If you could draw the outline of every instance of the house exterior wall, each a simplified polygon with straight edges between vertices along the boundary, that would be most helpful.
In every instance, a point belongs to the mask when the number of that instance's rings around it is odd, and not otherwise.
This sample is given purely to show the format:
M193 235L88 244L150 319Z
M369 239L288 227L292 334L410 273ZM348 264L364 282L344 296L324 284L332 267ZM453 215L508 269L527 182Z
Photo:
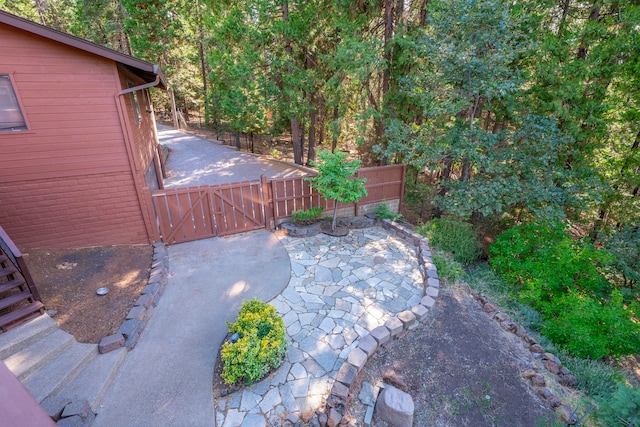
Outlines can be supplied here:
M150 239L136 185L136 171L131 167L132 159L127 149L122 121L117 105L121 88L117 69L113 61L60 44L38 36L0 24L0 73L11 75L28 124L28 131L0 132L0 222L20 247L77 247L149 243Z
M131 93L123 95L129 120L136 156L140 163L139 167L143 174L148 170L151 163L156 152L156 135L154 131L155 122L151 113L152 107L148 89L136 91L136 97L138 101L140 109L139 121L135 119L134 108L132 102L133 97ZM122 67L118 67L121 87L125 89L131 85L137 86L143 84L139 78L130 73Z

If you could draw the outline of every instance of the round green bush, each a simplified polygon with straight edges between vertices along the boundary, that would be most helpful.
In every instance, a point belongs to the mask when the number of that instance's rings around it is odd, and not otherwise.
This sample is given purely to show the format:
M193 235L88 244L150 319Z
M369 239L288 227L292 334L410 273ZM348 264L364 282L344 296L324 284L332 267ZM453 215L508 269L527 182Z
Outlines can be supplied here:
M473 228L473 225L460 219L451 217L443 217L441 218L436 218L431 221L416 228L416 232L428 238L431 245L443 251L451 253L456 261L465 264L471 264L477 260L481 253L481 247L476 238L476 233Z
M237 332L240 338L234 343L228 341L223 344L221 354L223 365L222 377L226 384L234 384L241 381L245 382L247 385L259 380L273 369L279 367L283 360L286 350L285 325L273 306L255 299L244 301L236 321L232 324L228 322L230 336Z

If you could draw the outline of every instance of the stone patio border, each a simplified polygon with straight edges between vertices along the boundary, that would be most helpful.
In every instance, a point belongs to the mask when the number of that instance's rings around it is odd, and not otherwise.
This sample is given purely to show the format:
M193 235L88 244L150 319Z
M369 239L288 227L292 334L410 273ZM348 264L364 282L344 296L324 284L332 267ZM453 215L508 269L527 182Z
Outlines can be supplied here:
M439 293L439 280L436 267L431 258L431 252L427 238L422 237L408 228L396 222L384 219L379 222L384 229L393 231L400 237L415 245L417 249L418 261L424 284L423 297L420 303L409 310L402 311L387 321L383 326L379 326L370 331L369 335L359 340L358 345L352 349L346 360L339 369L330 393L326 401L326 418L330 427L334 427L344 415L353 383L368 361L381 346L389 344L394 338L399 339L405 336L408 332L417 328L420 323L425 323L429 312L435 304L435 299ZM374 407L369 404L364 421L367 426L367 418L370 422Z
M524 348L528 348L534 359L540 359L543 368L552 375L556 376L559 383L564 386L574 389L578 386L578 380L562 363L556 355L544 351L535 338L530 335L524 327L510 320L508 315L499 311L497 307L492 304L487 296L470 287L466 282L461 285L469 290L470 294L479 304L487 315L498 323L502 329L515 335L520 338ZM530 382L530 384L544 401L559 415L562 421L568 425L577 423L578 421L574 410L557 396L553 392L547 385L544 376L538 372L538 367L534 364L532 369L528 369L521 373L522 377Z
M163 242L153 243L153 252L151 269L147 283L141 294L137 299L134 305L130 310L116 333L103 338L98 345L98 349L100 353L104 354L122 347L126 347L128 351L132 350L138 342L140 336L152 315L159 302L160 298L163 294L168 282L168 252L166 247Z

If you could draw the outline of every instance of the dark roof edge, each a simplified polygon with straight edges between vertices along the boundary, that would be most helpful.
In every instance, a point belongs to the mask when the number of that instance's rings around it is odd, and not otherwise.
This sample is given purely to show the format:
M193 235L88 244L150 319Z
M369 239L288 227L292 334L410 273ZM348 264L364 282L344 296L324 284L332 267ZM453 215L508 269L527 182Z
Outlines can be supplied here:
M46 38L117 62L147 73L151 73L155 76L160 76L161 83L166 87L166 81L158 65L147 62L139 59L99 45L84 39L47 27L1 10L0 11L0 22L8 25Z

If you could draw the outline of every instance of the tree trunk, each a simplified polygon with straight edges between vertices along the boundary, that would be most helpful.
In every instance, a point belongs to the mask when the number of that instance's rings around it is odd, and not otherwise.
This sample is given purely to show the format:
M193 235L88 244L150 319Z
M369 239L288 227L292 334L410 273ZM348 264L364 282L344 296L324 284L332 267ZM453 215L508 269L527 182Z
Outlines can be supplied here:
M384 100L384 98L389 89L389 85L390 69L392 54L389 44L393 36L394 24L394 5L393 0L385 0L384 20L385 24L384 31L383 55L385 66L383 70L381 99ZM383 107L383 101L380 104L381 111Z
M296 117L290 117L292 139L294 155L294 162L297 164L302 165L303 151L300 132L300 120ZM282 4L282 19L284 23L288 24L289 20L288 14L289 10L288 0L284 0ZM285 50L289 56L292 56L293 51L290 40L285 37ZM289 66L287 69L288 74L291 74L292 70Z
M119 44L119 50L125 54L132 55L132 50L130 44L129 38L124 29L124 20L126 17L126 11L123 6L120 0L115 0L117 3L117 8L119 12L119 18L117 21L118 36Z
M558 25L558 35L562 35L564 32L565 25L566 23L566 19L568 15L571 2L571 0L561 0L559 6L561 10L561 14L560 21Z
M420 7L420 12L419 25L421 28L426 26L427 10L427 5L429 4L429 0L423 0Z
M320 115L317 119L318 135L317 146L321 146L324 142L325 136L326 113L326 108L324 103L324 99L322 96L319 101L318 111Z
M313 161L315 161L316 155L315 137L316 129L316 114L315 95L313 91L309 94L309 100L311 108L309 114L309 128L308 147L307 164L309 164Z
M195 6L197 11L197 18L199 30L199 35L198 48L200 59L201 74L203 89L204 111L205 116L205 120L208 121L208 117L207 86L207 68L205 59L204 46L205 35L204 34L204 27L202 21L201 10L201 2L202 1L198 0Z
M302 150L300 134L300 124L298 118L292 118L291 121L291 130L293 147L294 155L294 162L299 165L302 165Z
M336 129L333 135L332 141L331 152L334 153L337 147L338 136L339 130L339 126L337 125L339 118L339 109L337 105L335 105L333 111L333 120L335 124L336 122Z
M396 28L402 24L405 16L404 11L405 4L404 0L396 0L395 11L395 26Z
M591 8L589 17L589 21L595 21L599 18L602 5L602 0L595 0ZM586 59L588 51L589 45L586 40L582 40L578 49L576 55L579 59Z
M42 5L42 0L35 0L36 9L37 11L42 25L46 26L47 24L45 17L44 8L43 3Z
M240 132L236 131L234 135L235 141L235 145L238 150L242 149L241 148L241 145Z
M336 227L337 211L338 203L335 199L334 201L334 205L332 223L332 231L335 231Z

